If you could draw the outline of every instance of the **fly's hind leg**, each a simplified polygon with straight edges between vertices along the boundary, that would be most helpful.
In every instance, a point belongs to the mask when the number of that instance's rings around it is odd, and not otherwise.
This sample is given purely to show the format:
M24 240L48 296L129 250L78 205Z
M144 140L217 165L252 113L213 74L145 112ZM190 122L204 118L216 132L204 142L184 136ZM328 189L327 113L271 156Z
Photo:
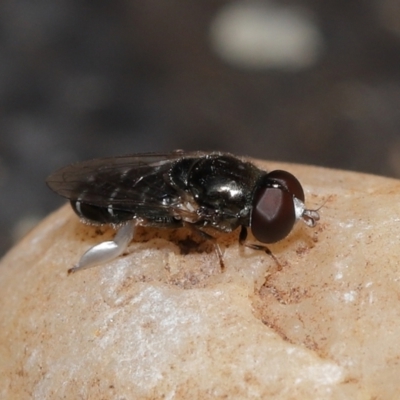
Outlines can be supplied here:
M248 231L247 233L247 229L245 226L241 226L241 230L239 236L239 244L245 246L254 250L263 251L269 255L275 262L277 264L278 270L279 270L283 269L279 261L276 257L267 246L259 244L246 242Z
M101 243L92 247L83 254L77 265L67 271L68 273L72 273L89 268L108 261L112 260L120 255L125 251L132 239L136 230L138 223L136 220L131 220L118 228L118 230L113 240Z

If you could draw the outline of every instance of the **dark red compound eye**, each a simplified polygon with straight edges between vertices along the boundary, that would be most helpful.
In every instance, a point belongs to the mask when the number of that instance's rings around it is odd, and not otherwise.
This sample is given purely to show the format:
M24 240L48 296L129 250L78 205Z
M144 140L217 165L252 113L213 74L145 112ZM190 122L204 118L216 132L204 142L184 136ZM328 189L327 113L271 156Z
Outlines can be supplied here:
M303 202L305 201L305 197L303 189L300 183L296 177L286 171L280 170L274 170L267 174L267 179L275 181L284 187L294 196Z
M263 243L274 243L286 237L291 231L296 221L294 202L293 196L304 202L304 192L300 183L294 176L287 172L278 170L270 172L267 176L266 181L255 193L253 201L253 208L251 218L251 229L254 236L257 240ZM275 182L277 187L273 186Z

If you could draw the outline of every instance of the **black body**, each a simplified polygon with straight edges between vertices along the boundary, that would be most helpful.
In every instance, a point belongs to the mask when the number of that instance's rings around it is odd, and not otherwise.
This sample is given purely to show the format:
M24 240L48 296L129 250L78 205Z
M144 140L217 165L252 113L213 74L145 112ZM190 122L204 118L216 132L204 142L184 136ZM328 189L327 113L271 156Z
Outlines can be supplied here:
M166 154L146 154L139 156L127 156L107 158L74 164L58 171L48 178L47 183L55 192L69 199L74 210L80 217L92 223L109 224L119 224L134 218L142 219L148 225L171 227L181 226L184 220L201 225L211 225L223 231L232 231L240 225L248 226L253 192L257 183L266 173L258 169L254 165L227 154L213 153L182 153L177 152Z
M304 193L300 184L294 176L284 171L265 172L248 162L229 154L175 151L171 153L159 154L144 154L98 159L74 164L58 170L48 178L47 183L52 190L69 199L75 212L86 222L101 224L120 224L132 219L137 220L140 225L173 228L189 224L195 228L211 227L224 232L231 232L241 225L243 229L251 225L254 236L263 243L270 243L280 240L290 232L296 220L301 216L296 209L296 198L304 205Z

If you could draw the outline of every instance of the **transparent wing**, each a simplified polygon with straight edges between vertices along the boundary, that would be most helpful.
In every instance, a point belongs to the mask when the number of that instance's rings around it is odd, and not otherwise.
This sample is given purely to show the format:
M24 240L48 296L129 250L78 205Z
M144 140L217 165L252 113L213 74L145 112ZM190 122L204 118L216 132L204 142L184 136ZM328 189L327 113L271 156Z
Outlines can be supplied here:
M91 205L106 207L111 204L116 209L127 211L135 210L139 207L153 209L158 208L171 209L175 208L180 209L181 195L168 181L167 176L173 163L181 158L198 158L208 153L175 151L170 153L149 153L97 159L76 163L63 168L50 175L46 182L51 189L60 195L74 201L78 200Z

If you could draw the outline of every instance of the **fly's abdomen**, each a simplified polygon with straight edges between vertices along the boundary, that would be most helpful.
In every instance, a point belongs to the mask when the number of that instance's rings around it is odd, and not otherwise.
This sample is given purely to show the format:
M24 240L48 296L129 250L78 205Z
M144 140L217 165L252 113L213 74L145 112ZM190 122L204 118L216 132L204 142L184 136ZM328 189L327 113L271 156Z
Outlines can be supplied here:
M86 221L97 224L117 224L133 219L135 216L135 214L129 211L125 211L117 209L114 205L110 204L110 205L104 207L87 204L80 200L71 200L70 202L73 210L79 217Z

